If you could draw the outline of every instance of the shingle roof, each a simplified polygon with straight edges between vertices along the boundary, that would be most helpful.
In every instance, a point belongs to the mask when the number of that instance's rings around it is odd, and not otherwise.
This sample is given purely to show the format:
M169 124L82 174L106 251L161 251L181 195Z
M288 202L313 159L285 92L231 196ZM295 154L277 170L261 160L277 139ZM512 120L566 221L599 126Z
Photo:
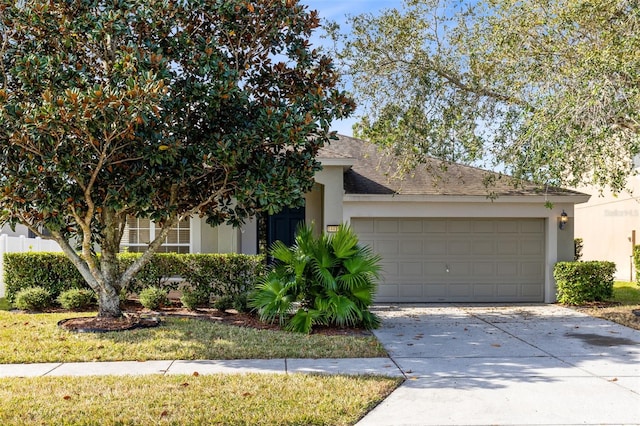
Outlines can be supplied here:
M555 188L545 188L526 182L516 185L513 179L503 175L473 167L457 164L447 164L433 158L427 158L424 164L420 164L410 173L400 178L394 177L400 159L388 150L384 151L372 143L351 137L339 135L339 139L332 141L330 145L321 149L317 158L353 158L354 165L344 173L344 189L346 194L403 195L432 195L487 196L491 193L498 196L555 195L569 196L573 195L580 196L585 195L575 191ZM488 176L495 178L493 184L488 187L484 183Z

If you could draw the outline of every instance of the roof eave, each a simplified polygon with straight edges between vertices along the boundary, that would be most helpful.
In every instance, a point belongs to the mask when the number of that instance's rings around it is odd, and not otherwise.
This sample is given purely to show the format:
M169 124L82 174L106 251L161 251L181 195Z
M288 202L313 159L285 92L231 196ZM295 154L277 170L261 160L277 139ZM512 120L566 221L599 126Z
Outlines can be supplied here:
M488 202L501 203L543 203L559 204L563 203L576 204L586 203L592 197L587 194L546 195L502 195L490 200L489 196L471 195L417 195L395 194L346 194L342 197L344 202L422 202L445 203L484 203Z
M356 162L356 160L352 158L325 158L317 157L316 159L320 162L322 166L337 166L342 167L345 169L351 168Z

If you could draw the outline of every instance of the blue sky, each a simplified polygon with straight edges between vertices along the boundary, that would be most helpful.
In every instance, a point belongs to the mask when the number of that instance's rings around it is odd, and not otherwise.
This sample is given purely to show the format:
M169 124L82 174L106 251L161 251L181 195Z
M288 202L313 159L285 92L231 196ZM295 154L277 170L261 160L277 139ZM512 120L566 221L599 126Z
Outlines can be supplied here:
M399 8L402 4L402 0L301 0L302 4L308 5L310 10L317 10L322 20L326 20L335 21L339 23L344 32L346 28L345 24L347 15L358 15L364 13L369 13L377 14L380 10L392 8ZM355 117L345 120L335 121L332 126L338 133L350 136L352 135L352 126L355 121ZM319 38L314 37L314 41L321 42Z

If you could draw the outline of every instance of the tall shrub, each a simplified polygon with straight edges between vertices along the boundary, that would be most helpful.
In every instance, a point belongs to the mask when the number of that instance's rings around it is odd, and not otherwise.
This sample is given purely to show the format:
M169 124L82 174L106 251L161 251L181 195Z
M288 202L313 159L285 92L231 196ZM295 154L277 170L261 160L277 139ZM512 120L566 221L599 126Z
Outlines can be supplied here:
M250 305L256 308L262 320L271 322L277 320L289 330L307 333L317 324L347 326L362 326L366 328L376 328L379 324L379 320L368 308L373 302L380 270L380 257L372 252L370 248L359 245L357 237L350 227L342 225L335 234L325 234L316 238L310 225L298 227L295 243L292 247L287 247L281 242L274 243L270 252L276 262L275 267L258 285L256 292L250 297Z
M190 285L190 289L205 295L204 299L208 300L209 294L220 296L230 295L236 302L255 287L257 278L263 274L265 268L263 256L231 254L169 254L155 254L149 263L138 272L126 290L137 293L149 287L160 287L166 290L177 289L181 281L172 278L182 278ZM51 293L52 297L56 298L64 291L75 288L89 288L78 271L67 257L61 253L9 253L4 256L5 282L9 301L13 302L16 293L23 288L41 286ZM119 268L125 269L139 257L141 253L122 253L118 255Z
M554 276L557 286L557 299L560 303L573 305L577 305L589 302L602 301L612 297L613 293L614 274L616 269L615 263L604 261L591 261L587 262L560 262L555 265L554 270Z
M53 299L57 298L62 292L71 289L88 288L87 284L72 263L61 253L31 252L23 253L5 253L4 258L4 279L6 287L6 296L10 302L14 302L16 294L22 289L33 287L43 287L48 291Z

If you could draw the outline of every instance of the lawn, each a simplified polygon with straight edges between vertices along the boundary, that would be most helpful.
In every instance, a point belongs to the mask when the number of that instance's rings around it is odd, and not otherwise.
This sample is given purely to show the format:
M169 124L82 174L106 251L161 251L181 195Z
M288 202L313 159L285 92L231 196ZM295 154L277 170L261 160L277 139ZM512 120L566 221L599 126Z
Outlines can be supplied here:
M612 306L607 304L582 307L578 309L593 316L609 320L636 329L640 330L640 317L635 315L633 311L640 311L640 288L636 282L615 281L614 286L614 297L607 302L613 302Z
M298 375L253 375L168 376L116 377L75 377L3 378L0 382L0 425L30 425L34 424L61 425L99 424L104 425L164 425L350 425L355 423L399 385L400 380L390 378Z
M164 318L161 327L106 333L75 333L63 330L57 326L58 321L75 316L89 316L97 313L61 313L29 314L0 311L0 363L16 363L144 360L250 359L291 358L343 358L352 357L361 358L386 356L384 349L373 336L346 336L308 335L281 331L263 330L219 324L210 321L181 318Z
M4 378L0 382L0 424L15 425L48 424L98 424L111 425L134 424L245 425L249 424L278 425L353 425L401 383L398 378L267 374L255 375L139 376ZM221 324L201 319L166 317L160 327L107 333L75 333L61 329L57 324L61 319L94 315L96 312L56 313L22 313L0 310L0 363L14 363L184 359L239 359L381 357L387 353L373 336L310 335Z

